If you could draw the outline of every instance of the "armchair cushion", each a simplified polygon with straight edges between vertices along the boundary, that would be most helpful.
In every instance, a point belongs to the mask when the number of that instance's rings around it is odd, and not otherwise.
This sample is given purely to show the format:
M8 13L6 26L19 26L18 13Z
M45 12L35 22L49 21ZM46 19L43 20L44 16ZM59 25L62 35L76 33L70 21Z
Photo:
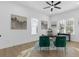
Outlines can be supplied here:
M64 36L58 36L57 35L56 40L54 43L55 46L58 47L66 47L66 37Z
M40 36L39 39L39 46L42 47L49 47L50 45L50 41L48 36Z

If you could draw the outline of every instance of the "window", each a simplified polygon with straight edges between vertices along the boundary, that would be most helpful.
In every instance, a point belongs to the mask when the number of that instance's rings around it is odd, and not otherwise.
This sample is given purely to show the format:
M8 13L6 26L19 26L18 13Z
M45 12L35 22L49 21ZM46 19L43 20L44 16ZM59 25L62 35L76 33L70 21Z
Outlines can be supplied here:
M32 18L31 21L31 34L33 35L37 34L38 28L38 20L36 18Z
M71 18L70 19L66 21L66 33L70 33L72 36L74 33L74 20L75 19Z
M62 20L58 22L58 32L61 33L66 33L66 21L64 20Z
M62 20L58 22L58 32L61 33L68 33L69 35L69 32L72 36L74 33L74 18L71 18L67 20Z

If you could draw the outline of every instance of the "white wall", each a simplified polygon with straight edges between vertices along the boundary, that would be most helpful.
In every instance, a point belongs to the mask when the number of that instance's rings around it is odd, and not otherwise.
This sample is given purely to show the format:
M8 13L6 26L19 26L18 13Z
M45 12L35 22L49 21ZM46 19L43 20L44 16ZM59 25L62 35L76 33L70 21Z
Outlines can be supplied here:
M48 21L49 20L48 16L38 13L40 12L34 11L34 10L27 7L24 7L20 5L12 3L13 2L9 3L11 2L0 2L0 35L1 33L2 37L0 37L0 49L10 47L21 44L31 42L38 39L39 35L42 33L43 33L47 32L44 30L44 32L41 30L41 26L40 22L41 20L45 20ZM11 30L11 14L22 16L28 17L27 18L27 30ZM38 30L39 28L38 33L39 31L38 35L33 35L35 36L31 35L31 18L33 18L33 17L38 19L39 21L39 25Z
M71 40L74 41L75 41L79 42L79 23L78 25L79 19L79 8L76 9L64 12L60 14L52 15L50 21L51 22L57 21L55 22L57 22L64 19L65 20L69 20L67 19L74 18L75 20L75 25L74 30L75 28L75 34L71 36Z

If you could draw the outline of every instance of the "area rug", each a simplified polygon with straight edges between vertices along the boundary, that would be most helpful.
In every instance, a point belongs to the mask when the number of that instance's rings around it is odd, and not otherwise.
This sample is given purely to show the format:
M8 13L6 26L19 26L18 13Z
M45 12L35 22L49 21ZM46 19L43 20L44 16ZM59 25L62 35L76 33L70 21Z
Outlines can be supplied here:
M41 47L41 50L48 50L49 47L49 50L56 50L56 47L54 45L53 40L50 40L50 46L48 47ZM40 51L39 41L38 40L35 44L34 49L32 50L39 51Z

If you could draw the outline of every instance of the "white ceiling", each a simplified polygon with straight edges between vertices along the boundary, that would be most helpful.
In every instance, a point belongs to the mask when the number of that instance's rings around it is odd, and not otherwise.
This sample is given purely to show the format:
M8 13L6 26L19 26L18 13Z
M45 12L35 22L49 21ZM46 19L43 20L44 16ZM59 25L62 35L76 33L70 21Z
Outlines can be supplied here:
M29 6L29 7L37 10L47 15L55 14L60 13L74 9L79 7L79 1L61 1L61 4L57 5L62 8L60 9L55 9L55 7L52 13L50 10L50 8L46 9L43 9L43 8L48 6L48 3L47 5L45 1L22 1L18 2L18 3L25 6ZM56 3L58 1L53 2ZM49 0L49 2L50 2L50 1Z

